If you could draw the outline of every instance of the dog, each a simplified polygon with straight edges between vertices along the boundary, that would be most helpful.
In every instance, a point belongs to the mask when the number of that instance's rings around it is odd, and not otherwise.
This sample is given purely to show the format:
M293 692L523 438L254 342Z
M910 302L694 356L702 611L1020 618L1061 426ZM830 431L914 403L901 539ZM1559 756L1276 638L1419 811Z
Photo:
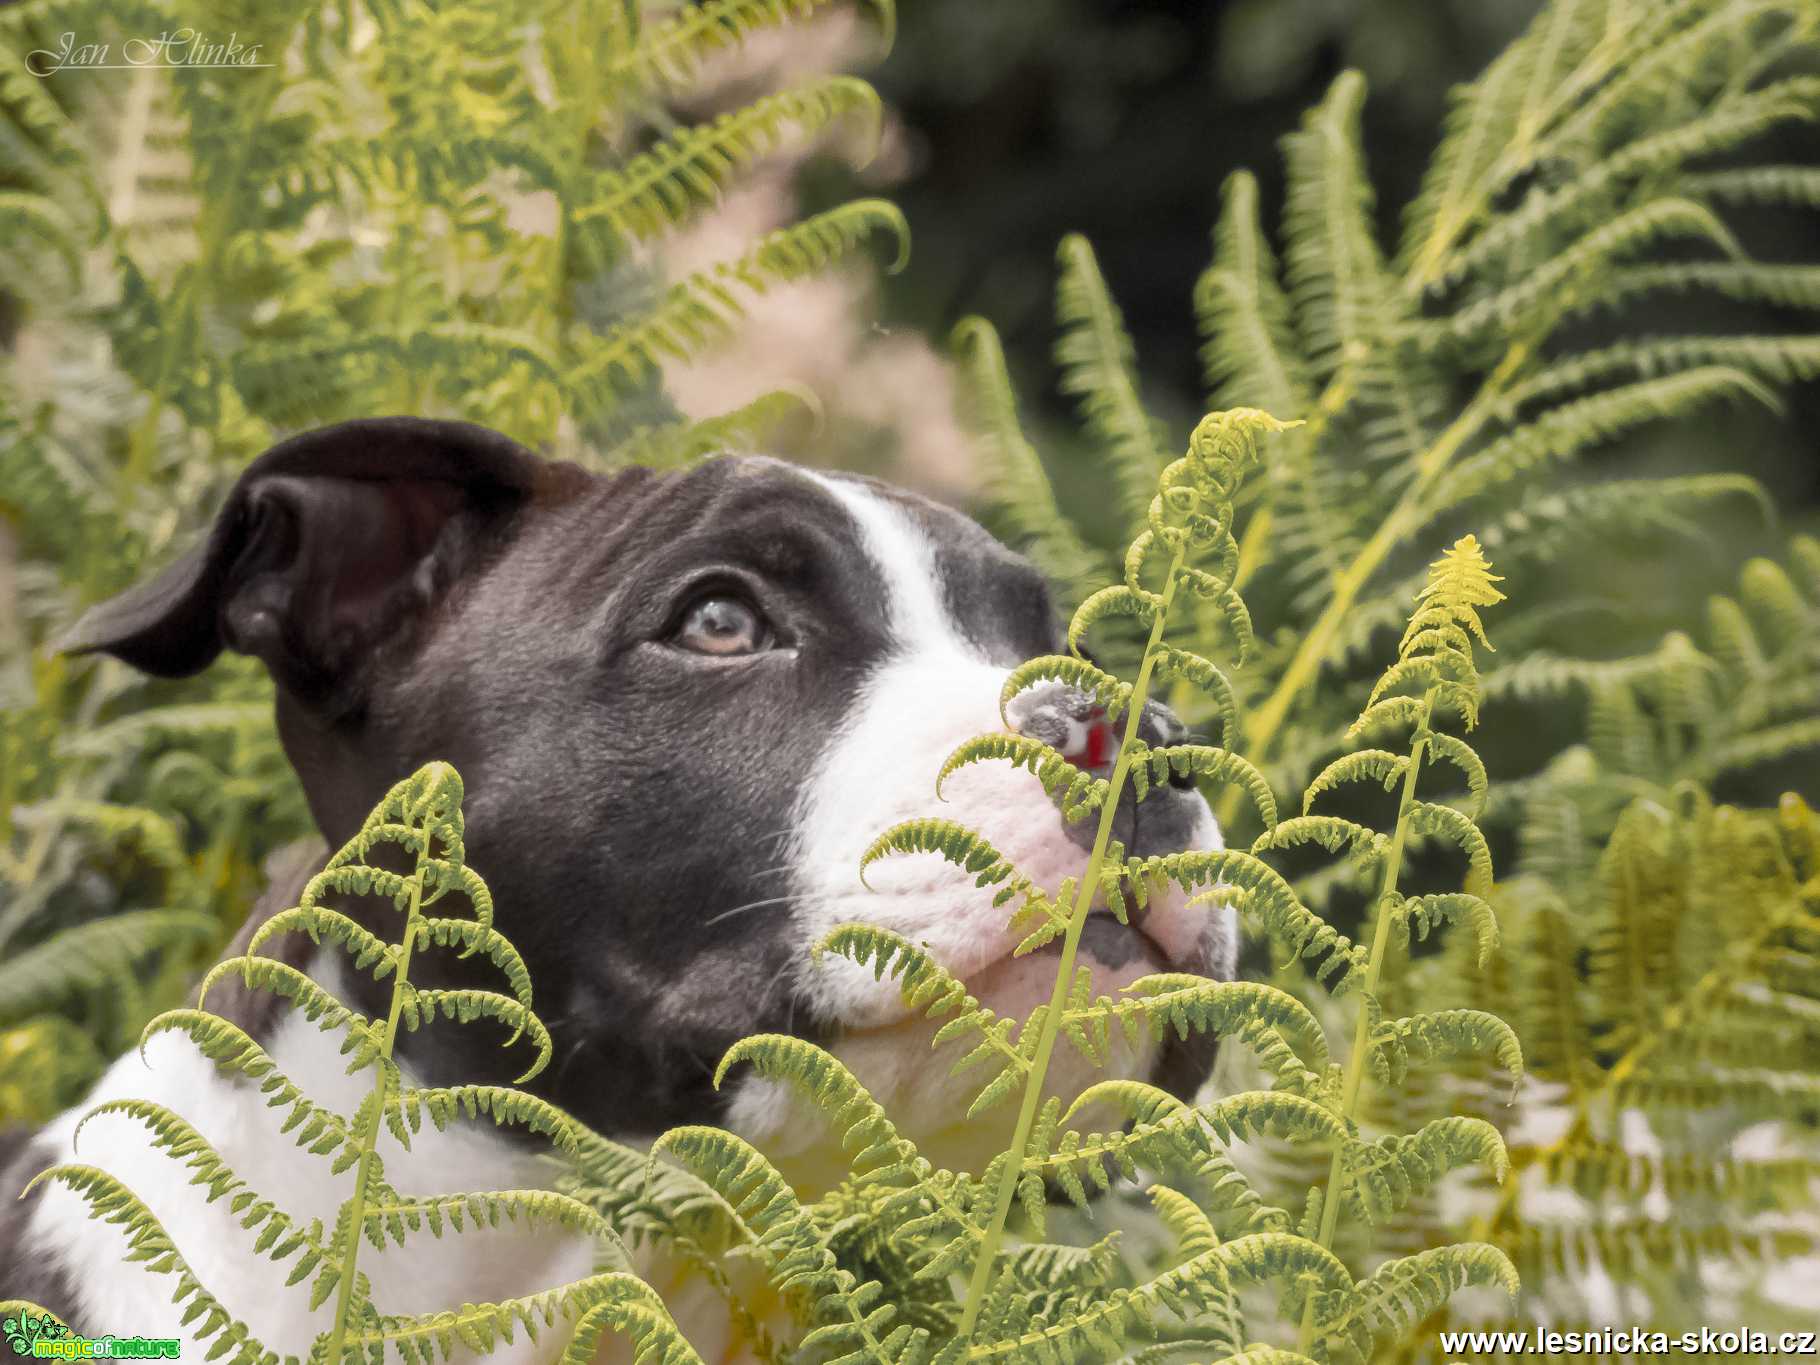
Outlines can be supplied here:
M329 847L342 845L391 785L429 760L449 760L464 777L468 861L491 886L499 927L523 953L556 1052L531 1087L603 1134L638 1143L679 1122L719 1122L783 1158L813 1147L816 1125L774 1084L737 1076L717 1091L714 1067L731 1043L756 1032L791 1032L830 1046L919 1141L1003 1133L961 1120L975 1090L887 976L809 948L840 922L870 921L922 944L1000 1014L1024 1014L1053 987L1056 949L1023 956L992 891L935 855L889 857L859 878L862 850L895 822L936 814L978 829L1042 887L1083 871L1094 823L1068 820L1032 774L1002 762L960 768L935 797L937 767L962 740L1002 728L999 693L1012 666L1059 648L1057 612L1042 576L961 513L869 478L813 472L767 456L725 456L676 472L591 473L465 423L398 417L349 422L286 439L247 467L203 542L157 577L87 612L60 643L165 678L197 673L226 648L261 659L275 682L278 732ZM105 1115L74 1136L81 1113L108 1098L153 1099L187 1116L249 1184L297 1218L330 1226L354 1179L295 1146L252 1084L220 1074L178 1033L115 1062L83 1104L13 1146L0 1177L0 1296L36 1300L84 1332L184 1338L170 1280L123 1261L124 1237L59 1183L10 1199L39 1169L74 1160L112 1171L155 1212L197 1278L268 1348L303 1356L326 1320L204 1192L128 1116ZM591 1245L519 1224L362 1254L380 1311L408 1315L532 1293L590 1273ZM1095 910L1080 943L1101 992L1161 969L1230 978L1237 944L1232 914L1164 891L1127 925ZM505 1129L459 1123L383 1153L389 1180L407 1195L548 1185L549 1159ZM351 1114L371 1082L345 1073L337 1042L272 997L216 999L316 1101ZM511 1081L527 1059L477 1024L401 1033L398 1058L411 1084ZM1121 808L1116 832L1133 855L1220 846L1216 822L1193 785L1171 784ZM1048 685L1015 700L1010 723L1102 771L1116 740L1086 695ZM1117 1073L1156 1078L1186 1095L1206 1076L1207 1043L1194 1039L1128 1051ZM387 989L296 935L277 947L364 1013L382 1013ZM468 983L468 965L428 951L411 968L420 984ZM279 880L243 930L293 900L316 861ZM1181 722L1154 703L1140 717L1152 745L1184 738ZM1062 1047L1052 1073L1059 1094L1098 1077ZM548 1359L548 1337L503 1350L505 1359ZM395 933L395 911L361 911Z

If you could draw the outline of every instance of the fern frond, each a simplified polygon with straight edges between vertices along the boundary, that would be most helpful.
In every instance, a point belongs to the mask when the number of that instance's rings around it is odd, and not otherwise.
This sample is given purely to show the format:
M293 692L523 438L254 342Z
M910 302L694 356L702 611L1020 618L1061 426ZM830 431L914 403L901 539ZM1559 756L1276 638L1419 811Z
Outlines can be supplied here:
M1495 488L1544 463L1563 463L1574 459L1589 448L1644 423L1681 416L1711 402L1752 400L1774 410L1780 406L1774 394L1748 372L1725 366L1700 366L1658 379L1642 380L1556 407L1459 462L1439 481L1423 505L1425 520Z
M1075 1114L1098 1105L1108 1105L1132 1120L1128 1131L1082 1135L1078 1144L1062 1144L1053 1154L1029 1159L1027 1170L1054 1175L1067 1167L1087 1163L1089 1172L1108 1156L1133 1176L1136 1160L1175 1159L1205 1155L1213 1138L1224 1144L1264 1134L1310 1141L1337 1141L1348 1135L1345 1124L1321 1104L1299 1095L1275 1090L1244 1092L1196 1106L1187 1105L1157 1088L1138 1081L1103 1081L1086 1088L1060 1116L1064 1124Z
M818 430L822 420L821 403L811 391L787 384L726 412L692 422L669 422L638 428L595 459L584 461L595 468L610 469L637 466L661 470L682 468L711 457L729 453L767 453L803 424Z
M1353 1286L1352 1276L1334 1254L1309 1238L1281 1232L1250 1233L1225 1243L1219 1253L1236 1287L1280 1281L1288 1288L1317 1283L1329 1294L1343 1294Z
M1288 278L1304 351L1323 382L1344 364L1358 364L1390 334L1386 275L1371 229L1373 196L1360 161L1357 127L1366 88L1359 72L1349 70L1333 84L1322 103L1308 113L1299 129L1284 140L1288 179L1285 218Z
M1482 214L1487 187L1515 136L1533 137L1539 103L1553 93L1550 86L1559 75L1538 49L1546 47L1559 59L1567 35L1552 26L1574 22L1573 6L1556 5L1489 65L1478 79L1451 92L1445 135L1427 170L1420 191L1406 212L1398 266L1419 286L1434 278L1453 245Z
M1447 258L1444 270L1432 277L1432 284L1446 284L1499 259L1527 254L1525 248L1558 233L1563 224L1572 224L1626 182L1660 176L1694 159L1718 153L1784 123L1813 117L1813 87L1820 82L1798 79L1748 93L1702 116L1626 145L1616 153L1597 162L1559 188L1531 196L1517 211L1497 218L1464 247Z
M1076 400L1085 427L1101 445L1118 486L1127 526L1142 526L1164 466L1161 434L1142 403L1135 371L1135 351L1088 241L1076 233L1064 237L1057 251L1056 320L1060 329L1055 352L1062 392Z
M456 1233L464 1232L464 1223L495 1228L519 1220L547 1223L594 1238L597 1245L617 1255L623 1269L630 1269L630 1261L614 1227L593 1208L565 1194L545 1189L520 1189L384 1199L366 1205L362 1233L376 1243L389 1237L398 1247L406 1244L406 1233L426 1229L435 1237L442 1237L445 1226Z
M1209 660L1190 651L1172 646L1165 642L1156 649L1153 674L1159 681L1173 679L1187 683L1202 693L1222 726L1221 747L1234 752L1239 742L1240 723L1238 702L1231 682L1223 671Z
M146 959L165 951L215 941L221 930L212 917L187 911L157 910L118 913L63 930L41 943L10 955L0 966L0 1023L9 1023L29 1017L71 995L98 990L139 969Z
M1220 1240L1212 1222L1195 1202L1179 1192L1159 1184L1146 1191L1159 1219L1175 1240L1177 1254L1189 1260L1217 1246Z
M610 78L630 79L646 87L674 91L691 83L705 59L742 43L752 34L789 23L807 21L831 0L696 0L677 9L667 20L640 33L635 41L611 59L605 74ZM882 30L884 47L889 47L895 30L895 0L868 0Z
M1101 997L1090 1005L1071 1008L1063 1015L1063 1027L1083 1041L1092 1040L1089 1056L1105 1056L1111 1028L1118 1025L1135 1042L1146 1028L1152 1038L1162 1038L1170 1028L1184 1039L1193 1032L1208 1032L1223 1036L1243 1036L1258 1029L1274 1029L1300 1051L1310 1069L1323 1072L1329 1060L1325 1035L1316 1019L1296 997L1264 983L1211 981L1181 974L1157 974L1133 983L1122 998Z
M1376 781L1387 791L1393 790L1408 766L1407 757L1376 749L1366 749L1347 754L1329 764L1305 788L1302 807L1304 815L1308 814L1317 796L1346 782L1363 781Z
M204 1010L209 992L226 977L236 976L247 989L267 991L283 997L323 1032L343 1031L354 1054L353 1066L364 1065L375 1054L368 1050L378 1047L374 1021L347 1007L310 976L285 962L265 957L241 957L223 961L207 972L198 988L198 1011L172 1011L148 1026L148 1033L165 1026L166 1018L189 1031L190 1015Z
M318 1303L341 1273L341 1261L325 1243L324 1230L318 1219L304 1226L238 1177L218 1150L181 1115L152 1101L113 1100L94 1107L83 1116L71 1136L72 1150L78 1149L81 1131L92 1119L115 1114L138 1121L146 1127L151 1148L163 1151L192 1171L188 1184L204 1187L206 1203L224 1200L239 1227L257 1234L250 1247L251 1253L281 1264L297 1256L286 1283L293 1286L317 1272L312 1297Z
M584 202L569 212L572 225L586 232L596 222L606 224L625 242L649 240L683 224L698 208L716 203L737 171L773 151L782 143L787 125L813 137L841 120L853 119L863 129L862 145L876 148L882 108L876 91L865 81L849 76L830 76L799 88L766 96L703 124L684 127L622 165L599 173Z
M1277 262L1259 225L1257 182L1249 172L1240 170L1229 176L1222 190L1222 210L1214 231L1214 259L1195 286L1194 305L1204 341L1201 355L1207 384L1217 406L1228 407L1251 402L1287 419L1305 416L1311 407L1311 386L1294 337L1288 301L1279 282Z
M668 1314L656 1292L635 1276L624 1274L610 1277L608 1292L579 1318L574 1335L561 1358L560 1365L586 1365L595 1358L601 1335L608 1329L629 1337L640 1365L705 1365Z
M1234 850L1183 852L1127 862L1122 879L1134 884L1153 877L1177 881L1185 890L1217 881L1241 893L1235 898L1246 913L1254 916L1264 932L1288 958L1314 958L1311 969L1318 980L1339 972L1332 988L1336 993L1353 988L1363 968L1362 954L1350 941L1303 906L1286 880L1254 855ZM1271 837L1280 837L1298 821L1287 820L1280 823Z
M849 1340L887 1360L893 1356L886 1342L903 1340L904 1327L895 1323L896 1311L889 1303L873 1306L877 1285L860 1283L838 1264L819 1229L782 1176L755 1149L733 1135L710 1127L671 1129L653 1146L653 1159L664 1152L674 1156L727 1199L750 1238L750 1253L757 1257L780 1292L814 1298L824 1322L803 1339L804 1350Z
M43 1182L54 1181L71 1190L89 1206L92 1218L120 1227L126 1246L122 1259L140 1264L150 1273L177 1277L172 1302L185 1304L183 1323L187 1336L199 1342L217 1338L208 1355L212 1358L228 1357L229 1365L281 1365L279 1357L256 1341L247 1325L236 1318L202 1286L154 1214L135 1194L111 1174L88 1165L63 1164L39 1173L24 1187L22 1199Z
M1789 384L1820 377L1820 337L1793 335L1692 335L1648 337L1566 355L1508 389L1501 400L1499 414L1506 421L1530 404L1563 398L1617 379L1659 376L1701 368L1719 368L1755 375L1765 382ZM1638 481L1632 485L1640 490L1653 486L1656 481Z
M1095 814L1108 796L1110 783L1076 767L1051 746L1027 735L985 734L964 742L943 761L936 778L936 794L940 799L943 782L959 768L974 763L999 760L1008 761L1014 768L1027 769L1041 784L1046 794L1060 796L1064 818L1074 822Z
M733 1066L750 1064L759 1075L795 1088L826 1120L845 1151L852 1153L849 1171L855 1179L881 1182L916 1181L930 1169L911 1142L900 1136L883 1109L851 1072L830 1053L806 1041L789 1035L763 1034L745 1038L728 1050L717 1067L715 1082L718 1089Z
M547 1030L538 1017L518 1000L496 992L474 989L423 989L407 986L398 1020L406 1029L415 1031L438 1015L462 1023L483 1019L496 1021L512 1030L507 1046L527 1035L536 1052L534 1059L513 1084L518 1084L535 1076L547 1065L553 1054L553 1043Z
M1448 1302L1459 1290L1478 1283L1501 1288L1514 1302L1521 1286L1516 1268L1501 1249L1482 1243L1464 1243L1427 1250L1390 1261L1346 1292L1340 1302L1329 1309L1334 1321L1325 1333L1330 1340L1347 1341L1363 1357L1369 1359L1374 1342L1403 1334Z
M1000 907L1015 899L1019 902L1010 920L1014 926L1034 923L1034 937L1025 950L1047 941L1066 925L1065 911L982 837L955 822L938 819L921 819L903 822L880 835L862 855L859 872L864 885L866 868L890 853L935 853L972 876L977 887L997 886L992 903Z
M220 1017L199 1009L166 1011L147 1024L141 1044L166 1031L183 1032L207 1059L225 1074L241 1076L256 1083L269 1108L289 1110L279 1133L296 1133L292 1141L320 1156L339 1151L332 1173L345 1169L356 1159L344 1148L351 1134L344 1117L310 1100L303 1091L286 1077L263 1047L237 1026Z
M1500 932L1496 913L1490 903L1480 897L1465 893L1446 893L1411 897L1399 902L1395 912L1405 925L1414 924L1419 938L1425 939L1436 924L1442 921L1458 924L1464 921L1471 925L1477 944L1477 960L1481 967L1487 964L1500 943Z
M1665 292L1678 294L1700 289L1739 301L1764 303L1797 310L1820 310L1820 266L1697 261L1621 266L1601 274L1598 289L1570 301L1569 317L1593 310L1613 309L1647 296Z
M1276 803L1268 783L1260 772L1240 756L1228 750L1205 745L1178 744L1170 746L1144 749L1131 766L1138 801L1142 801L1150 786L1162 786L1173 777L1196 777L1210 782L1236 786L1250 798L1266 828L1272 830L1278 823Z
M1087 593L1099 555L1084 542L1060 508L1040 455L1023 434L1002 348L996 330L984 318L968 317L958 322L950 335L950 348L958 362L959 400L970 428L982 446L993 517L1010 543L1024 551L1062 592L1065 607L1071 610Z
M512 1124L549 1139L554 1147L568 1155L578 1155L585 1141L582 1127L564 1111L545 1100L508 1087L470 1084L447 1087L405 1087L387 1099L387 1121L396 1133L399 1123L411 1134L420 1131L425 1116L440 1132L457 1118L490 1118L496 1126Z
M1086 660L1064 655L1046 655L1029 660L1011 671L1002 687L999 700L1001 720L1009 726L1008 707L1016 696L1040 683L1054 682L1088 694L1104 710L1109 721L1117 721L1128 706L1132 692L1132 686Z
M1348 1143L1345 1158L1351 1178L1346 1192L1360 1216L1377 1223L1406 1206L1413 1196L1432 1187L1447 1172L1461 1166L1476 1164L1485 1167L1500 1184L1510 1172L1510 1159L1501 1135L1487 1121L1475 1117L1451 1116L1430 1121L1412 1135L1393 1134L1369 1143Z
M985 1360L1030 1358L1067 1361L1109 1357L1133 1328L1153 1322L1160 1309L1180 1317L1201 1319L1205 1331L1205 1317L1230 1318L1233 1312L1232 1293L1223 1248L1213 1247L1133 1288L1117 1287L1045 1322L1040 1316L1022 1325L1015 1336L974 1340L967 1358ZM1225 1351L1237 1348L1238 1340L1228 1337L1217 1342Z
M773 284L801 279L856 251L869 237L882 232L896 239L900 266L907 251L908 230L900 211L883 200L858 200L772 233L746 256L694 274L672 286L649 313L618 327L587 348L585 357L564 375L562 383L585 411L612 406L615 388L638 386L657 370L661 356L685 360L729 335L744 312L743 296L764 295Z
M1411 1061L1420 1061L1447 1052L1492 1055L1516 1084L1524 1074L1523 1053L1515 1033L1507 1023L1486 1011L1473 1009L1446 1009L1378 1023L1371 1034L1371 1064L1387 1084L1400 1084Z
M1331 853L1350 852L1367 863L1379 861L1387 854L1389 841L1384 835L1360 823L1335 816L1304 815L1285 820L1258 837L1250 849L1254 855L1269 850L1282 850L1315 843Z
M1490 849L1483 834L1468 816L1452 807L1425 802L1413 802L1408 809L1409 826L1415 832L1447 839L1468 855L1469 865L1466 887L1470 893L1483 895L1489 891L1493 878Z

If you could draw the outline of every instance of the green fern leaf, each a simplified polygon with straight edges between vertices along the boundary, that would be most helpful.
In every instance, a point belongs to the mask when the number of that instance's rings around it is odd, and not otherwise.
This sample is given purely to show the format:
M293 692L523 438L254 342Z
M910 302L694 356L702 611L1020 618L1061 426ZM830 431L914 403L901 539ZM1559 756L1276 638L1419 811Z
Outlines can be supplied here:
M1127 526L1143 526L1164 465L1162 436L1142 404L1135 373L1135 353L1118 308L1113 302L1090 245L1083 237L1072 233L1059 244L1056 307L1060 335L1055 348L1063 392L1076 400L1086 428L1101 445L1118 484Z
M995 330L983 318L967 317L955 325L949 344L958 362L961 405L985 456L993 520L1003 529L1006 539L1029 555L1061 593L1064 606L1071 611L1088 593L1100 556L1083 541L1057 503L1054 490L1039 454L1023 434L1001 344Z

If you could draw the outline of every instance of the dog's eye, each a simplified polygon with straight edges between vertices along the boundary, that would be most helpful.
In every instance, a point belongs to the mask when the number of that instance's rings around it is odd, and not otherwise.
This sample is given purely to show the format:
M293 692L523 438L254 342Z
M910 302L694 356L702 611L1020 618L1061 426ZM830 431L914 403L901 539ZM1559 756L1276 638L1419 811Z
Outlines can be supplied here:
M673 642L683 648L699 653L726 656L752 653L767 647L769 634L766 625L754 608L738 598L724 595L703 597L689 608L673 636Z

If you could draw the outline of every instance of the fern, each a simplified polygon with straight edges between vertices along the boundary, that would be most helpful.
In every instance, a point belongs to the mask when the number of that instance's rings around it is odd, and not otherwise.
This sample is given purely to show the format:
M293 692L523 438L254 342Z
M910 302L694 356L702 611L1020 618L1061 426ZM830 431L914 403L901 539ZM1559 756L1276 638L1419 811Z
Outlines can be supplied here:
M382 1127L407 1148L426 1115L439 1130L459 1118L519 1123L573 1153L586 1139L572 1119L531 1095L498 1086L427 1090L408 1086L393 1057L399 1031L416 1029L439 1013L466 1022L478 1016L503 1020L536 1049L527 1078L549 1061L548 1035L530 1008L531 985L514 947L492 927L492 905L484 884L464 863L461 779L447 764L432 764L393 788L353 837L306 886L297 905L264 923L244 955L221 962L204 980L200 995L230 975L248 987L276 991L321 1031L339 1034L351 1069L371 1072L372 1086L354 1114L335 1113L308 1099L253 1039L229 1022L200 1008L168 1012L148 1024L146 1036L181 1031L224 1073L255 1082L267 1106L286 1112L281 1131L312 1155L329 1160L330 1174L353 1172L352 1187L331 1229L318 1220L305 1225L237 1177L225 1158L185 1119L156 1103L128 1100L104 1102L83 1118L119 1114L147 1127L150 1147L184 1166L208 1203L225 1200L255 1253L278 1263L313 1308L333 1301L332 1315L311 1357L340 1362L392 1347L414 1363L451 1358L459 1346L484 1354L520 1326L532 1334L564 1317L594 1338L608 1325L642 1340L675 1338L674 1327L612 1314L607 1305L625 1306L630 1266L610 1220L571 1193L538 1189L405 1197L387 1181L377 1147ZM435 1238L503 1220L551 1225L595 1239L616 1269L526 1300L475 1305L416 1319L379 1314L359 1265L363 1241L380 1248L425 1231ZM215 1340L210 1353L250 1365L278 1360L212 1297L149 1209L115 1175L81 1164L64 1164L34 1178L64 1184L125 1233L129 1257L177 1279L176 1300L189 1302L184 1321L197 1341ZM259 955L261 945L296 932L343 952L353 969L390 983L387 1017L372 1020L343 1005L326 988L279 960ZM409 979L413 960L420 952L450 950L491 960L507 977L512 994L423 989ZM389 902L403 917L396 937L384 937L326 902L333 897L375 897ZM386 871L368 858L386 844L404 850L414 865L409 874ZM428 905L449 906L452 895L467 900L474 918L425 914Z
M118 914L67 930L48 942L27 950L0 966L0 996L6 1003L0 1019L11 1023L42 1011L67 995L111 987L116 980L131 973L145 958L169 946L212 941L218 928L209 917L177 911L143 911Z
M1470 516L1509 570L1523 570L1598 546L1616 529L1698 536L1704 498L1763 491L1733 473L1581 484L1563 498L1557 472L1650 425L1735 404L1775 410L1777 388L1815 373L1814 337L1719 330L1704 336L1626 337L1576 351L1565 326L1593 310L1617 310L1661 292L1710 291L1802 311L1817 306L1811 264L1749 260L1731 225L1739 205L1810 202L1812 172L1756 156L1766 133L1813 122L1820 86L1805 70L1815 38L1798 5L1689 1L1630 24L1613 5L1560 0L1474 83L1455 93L1447 130L1393 251L1376 240L1373 191L1359 148L1363 79L1346 72L1285 143L1288 194L1277 241L1261 220L1255 178L1235 172L1224 189L1211 266L1194 289L1209 390L1215 404L1258 402L1307 424L1284 438L1249 502L1237 577L1287 630L1269 644L1239 695L1247 752L1279 792L1298 786L1345 741L1359 664L1417 585L1409 551L1452 520ZM1121 455L1109 462L1108 501L1125 502L1132 451L1152 423L1103 363L1102 412L1118 412ZM1071 264L1063 282L1069 318L1118 316L1099 279ZM1025 514L1054 543L1057 521L1032 499ZM1215 612L1192 643L1204 649L1222 636ZM1112 637L1113 658L1134 658L1136 638ZM1231 796L1219 812L1229 823L1243 815ZM1185 688L1173 700L1192 709L1196 695ZM1003 445L984 450L1003 469ZM1672 241L1676 259L1651 259Z
M626 323L594 344L561 381L585 413L610 400L615 386L633 386L656 373L661 357L684 359L730 332L732 322L742 316L741 294L762 294L773 284L817 272L854 249L873 231L884 231L897 238L897 269L906 258L908 233L900 212L883 200L856 201L766 237L745 258L698 273L676 284L649 313Z
M682 7L664 22L639 33L606 67L609 75L674 86L690 81L708 55L733 47L755 31L810 17L828 0L707 0ZM891 41L896 13L890 0L874 0L886 47Z
M738 170L777 146L788 123L812 135L847 117L861 122L865 144L876 144L881 113L877 94L867 83L844 75L761 99L704 125L685 128L632 159L624 168L601 173L589 201L572 211L570 225L583 230L597 219L613 231L609 241L629 242L657 236L686 221L696 206L715 202Z
M1371 1006L1357 1119L1396 1134L1462 1114L1499 1120L1524 1043L1523 1113L1589 1112L1589 1126L1537 1162L1518 1149L1502 1190L1459 1177L1498 1218L1474 1227L1524 1271L1515 1326L1586 1319L1590 1308L1564 1267L1600 1262L1623 1291L1675 1322L1698 1316L1687 1291L1734 1303L1710 1267L1798 1246L1813 1228L1802 1197L1770 1195L1792 1234L1724 1232L1774 1214L1722 1192L1673 1233L1634 1186L1697 1181L1771 1181L1811 1155L1811 1066L1790 1061L1813 983L1791 938L1727 971L1710 1025L1665 1032L1663 1015L1720 960L1749 913L1690 928L1695 867L1786 928L1801 854L1775 813L1708 806L1711 787L1758 800L1798 777L1820 736L1813 630L1820 555L1800 533L1717 588L1704 614L1600 569L1633 543L1678 563L1682 545L1728 557L1727 518L1779 511L1766 489L1726 466L1723 443L1670 477L1615 476L1612 463L1668 423L1751 422L1815 374L1816 267L1806 258L1754 260L1742 229L1758 206L1820 203L1811 167L1777 161L1817 113L1812 16L1793 3L1628 5L1556 0L1476 82L1454 93L1446 132L1396 240L1384 242L1359 138L1364 82L1347 72L1286 142L1287 192L1280 224L1267 222L1248 171L1226 181L1209 266L1193 292L1212 403L1259 403L1305 424L1279 437L1238 518L1235 580L1261 623L1254 657L1215 711L1189 686L1169 698L1193 725L1233 724L1224 742L1254 762L1275 795L1308 794L1273 827L1240 791L1227 790L1218 813L1258 860L1290 855L1273 880L1228 857L1219 893L1273 940L1279 984L1303 990L1301 964ZM1424 581L1416 549L1467 524L1516 584L1551 572L1574 596L1549 602L1526 590L1498 630L1514 647L1469 688L1443 675L1433 697L1416 669L1376 695L1368 672ZM1333 1214L1340 1254L1414 1253L1457 1235L1432 1195L1414 1186L1365 1241L1356 1188ZM1295 1208L1320 1175L1301 1144L1267 1138L1243 1171L1265 1207ZM1753 323L1643 332L1633 319L1685 295L1764 306ZM1092 668L1069 680L1111 707L1142 643L1138 630L1100 632ZM1601 1195L1588 1219L1533 1223L1529 1194L1578 1180ZM1402 867L1366 815L1373 788L1423 787L1404 814ZM1107 550L1033 494L1001 520L1085 542L1081 563ZM1364 988L1379 930L1388 962L1446 922L1459 929L1392 979ZM1730 1154L1729 1140L1750 1120L1772 1123L1782 1151L1764 1159ZM1232 1084L1289 1084L1282 1054L1246 1051ZM1234 633L1217 609L1192 618L1191 648L1226 647ZM1427 716L1486 721L1488 763ZM1648 1033L1665 1038L1609 1089L1602 1076ZM1458 846L1471 884L1436 886L1432 867ZM1395 1351L1433 1357L1440 1310ZM1122 502L1125 466L1109 462L1095 493L1106 506ZM1434 1301L1415 1295L1409 1317L1378 1317L1372 1332L1409 1330ZM1356 945L1341 931L1361 896L1374 922ZM1509 847L1516 880L1492 884L1488 854ZM1114 593L1101 603L1142 627L1141 600ZM1707 842L1721 825L1787 845ZM1681 833L1640 848L1636 828L1665 822ZM1591 659L1558 642L1592 637L1606 647ZM1650 1132L1639 1138L1614 1115L1626 1103ZM1420 759L1393 740L1428 729ZM981 455L1003 470L1006 446L986 441ZM1587 918L1624 904L1622 928ZM1382 895L1386 870L1413 885Z

